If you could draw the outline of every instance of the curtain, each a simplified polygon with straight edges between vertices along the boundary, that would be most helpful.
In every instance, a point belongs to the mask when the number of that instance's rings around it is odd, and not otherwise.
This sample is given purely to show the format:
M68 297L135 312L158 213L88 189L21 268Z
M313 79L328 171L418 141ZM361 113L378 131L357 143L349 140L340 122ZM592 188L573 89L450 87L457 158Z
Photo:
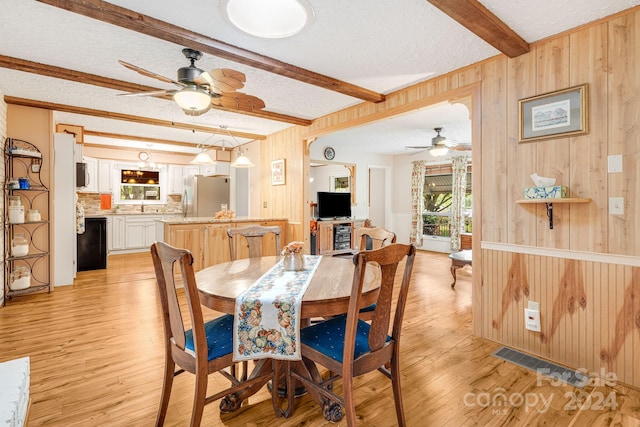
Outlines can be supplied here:
M466 156L460 156L452 158L452 200L451 211L450 230L451 240L450 247L453 252L460 251L460 234L464 227L464 218L462 214L465 205L467 165L468 160Z
M411 209L412 220L411 222L410 243L421 246L423 241L423 221L424 199L424 194L423 196L425 174L427 165L426 161L414 161L411 182L411 198L412 202Z

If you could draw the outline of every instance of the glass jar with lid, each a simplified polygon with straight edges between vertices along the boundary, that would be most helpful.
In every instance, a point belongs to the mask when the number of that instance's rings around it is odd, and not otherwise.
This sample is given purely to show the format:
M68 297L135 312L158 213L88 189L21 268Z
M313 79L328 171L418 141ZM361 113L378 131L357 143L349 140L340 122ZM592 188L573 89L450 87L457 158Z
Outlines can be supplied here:
M16 233L11 242L11 253L13 257L20 257L28 255L29 251L29 243L24 234L20 233Z
M17 178L10 178L7 183L8 190L9 189L19 189L19 182Z
M12 195L10 196L9 197L9 206L22 206L21 197L22 196L16 195Z
M8 209L9 223L14 224L20 224L25 222L25 215L24 206L20 205L10 205Z
M41 221L41 215L39 210L37 209L31 209L27 211L27 221L30 222L36 222Z

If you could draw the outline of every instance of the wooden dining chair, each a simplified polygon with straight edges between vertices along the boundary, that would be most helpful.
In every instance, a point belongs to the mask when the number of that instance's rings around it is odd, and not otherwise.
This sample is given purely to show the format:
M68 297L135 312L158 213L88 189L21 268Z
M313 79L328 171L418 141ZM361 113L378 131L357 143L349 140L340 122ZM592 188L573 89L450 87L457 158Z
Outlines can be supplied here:
M396 242L396 234L382 227L361 227L356 232L356 239L355 241L359 243L359 249L362 250L378 249L382 247ZM360 318L363 320L371 320L375 307L375 303L360 310ZM367 241L371 241L371 247L368 248Z
M273 374L266 373L246 381L241 381L225 369L233 366L232 353L233 315L224 315L209 321L204 321L194 274L192 254L188 250L175 248L163 242L156 242L150 247L162 309L165 347L165 363L164 378L160 404L156 420L156 426L162 426L165 420L174 377L186 371L196 375L193 405L190 426L200 426L204 405L222 398L220 412L230 412L239 408L240 404L235 393L245 390L258 382L266 382ZM230 387L206 397L207 391L208 374L219 373L230 381ZM176 281L176 267L179 271L188 307L188 315L181 310ZM186 324L192 325L191 329L186 329Z
M248 258L262 257L262 245L263 237L269 233L273 233L275 238L275 243L276 255L280 255L280 238L281 228L278 226L247 225L242 227L232 228L227 228L227 234L229 238L230 252L231 260L235 260L237 256L238 240L238 236L243 236L245 240L248 250Z
M302 329L300 336L301 350L304 363L292 365L287 388L292 389L295 380L301 381L311 396L320 406L326 419L335 423L343 418L343 410L349 426L356 426L356 420L353 383L353 378L377 369L391 379L398 425L405 426L400 380L400 341L403 318L416 250L413 245L392 244L376 250L359 252L354 257L355 268L349 305L347 314L338 316ZM374 314L371 323L359 319L359 311L362 305L362 293L367 269L375 267L379 266L381 274L381 285ZM315 364L323 365L329 372L327 380L321 377ZM342 379L342 396L335 393L334 381ZM395 312L392 311L394 290L397 276L400 284L395 291ZM293 397L288 397L289 408L295 404ZM398 272L399 265L405 259L404 269Z
M358 250L363 250L378 249L389 244L396 242L396 234L382 227L361 227L356 232L356 237L355 242L359 243ZM367 242L371 241L371 247L367 247Z

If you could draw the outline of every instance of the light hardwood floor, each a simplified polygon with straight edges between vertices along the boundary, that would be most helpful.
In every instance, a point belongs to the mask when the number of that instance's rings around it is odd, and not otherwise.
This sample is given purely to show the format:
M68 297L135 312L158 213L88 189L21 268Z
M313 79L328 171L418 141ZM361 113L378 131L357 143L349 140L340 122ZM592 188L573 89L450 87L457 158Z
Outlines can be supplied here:
M26 356L31 357L31 399L30 426L150 426L154 424L162 380L163 355L159 312L150 254L110 256L108 269L79 273L73 286L58 288L52 293L16 298L0 309L0 361ZM534 425L579 426L640 426L640 392L618 384L611 387L592 384L581 390L537 377L535 373L503 361L490 354L501 346L471 335L471 268L459 269L455 291L450 288L449 259L443 254L419 252L416 260L402 337L402 385L408 426L462 426L483 425L526 426ZM217 401L205 407L203 426L328 426L318 408L308 396L299 397L295 415L289 419L274 418L269 393L263 389L234 414L220 415ZM381 374L374 372L357 379L355 393L359 420L362 426L394 426L396 422L390 383ZM190 416L194 383L192 376L183 375L176 378L166 422L167 426L186 426ZM208 387L220 387L218 376L212 375ZM206 315L212 317L218 314L209 310ZM614 397L617 409L611 409Z

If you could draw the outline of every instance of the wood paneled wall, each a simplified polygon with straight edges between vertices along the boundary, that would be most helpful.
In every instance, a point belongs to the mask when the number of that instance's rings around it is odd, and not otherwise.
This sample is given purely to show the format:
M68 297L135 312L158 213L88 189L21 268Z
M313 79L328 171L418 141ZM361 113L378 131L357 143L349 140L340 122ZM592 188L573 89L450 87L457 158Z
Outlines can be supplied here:
M640 261L620 256L620 262L599 262L586 256L581 260L579 254L570 252L566 258L559 254L548 256L534 253L520 252L517 246L509 248L483 249L482 271L486 277L491 277L491 285L485 287L482 309L484 319L483 326L483 336L487 338L563 364L597 374L615 372L620 382L640 386L640 365L637 354L640 348L640 273ZM540 303L541 317L541 333L525 330L523 312L530 300Z
M622 382L640 387L640 365L634 355L640 353L640 266L640 233L638 229L640 218L640 173L637 166L640 154L640 82L640 12L636 9L537 44L529 54L510 60L502 58L484 64L482 81L483 149L482 178L483 182L482 265L482 314L474 319L482 323L482 336L571 366L595 372L615 372ZM517 139L518 127L517 100L523 98L584 83L589 85L589 134L581 136L518 144ZM554 204L554 229L550 229L544 205L516 205L515 200L522 197L523 188L531 185L529 173L556 177L559 184L568 186L569 196L591 198L591 204ZM523 310L529 300L541 302L543 332L525 331ZM608 215L608 197L624 197L624 215ZM607 156L622 154L623 173L607 173ZM527 254L527 247L554 252L549 256ZM580 259L585 254L598 259L598 253L603 262ZM499 250L502 244L516 247L506 251Z
M492 214L483 216L482 232L484 241L636 256L640 255L640 239L630 238L640 222L640 203L637 196L640 182L637 166L640 153L640 130L637 126L640 116L640 76L637 70L640 59L640 11L635 10L534 45L531 53L512 59L501 57L482 65L482 144L483 155L482 172L484 189L495 189L484 193L484 209L490 209ZM524 143L518 143L518 121L517 100L584 83L589 84L589 133L581 136ZM591 204L554 205L554 229L550 231L545 205L518 205L513 202L522 197L524 188L532 185L529 175L534 172L557 179L557 183L568 187L570 197L592 198ZM625 197L625 214L621 216L608 215L608 197ZM607 155L623 155L623 173L608 174L607 169Z
M309 182L309 163L303 140L302 141L302 127L293 127L272 135L260 143L260 171L261 217L267 218L289 218L289 228L286 233L288 241L302 241L309 242L308 213L306 217L307 223L305 234L304 220L306 208L310 205L307 197ZM271 161L285 159L285 185L271 185ZM289 242L282 242L283 246Z

